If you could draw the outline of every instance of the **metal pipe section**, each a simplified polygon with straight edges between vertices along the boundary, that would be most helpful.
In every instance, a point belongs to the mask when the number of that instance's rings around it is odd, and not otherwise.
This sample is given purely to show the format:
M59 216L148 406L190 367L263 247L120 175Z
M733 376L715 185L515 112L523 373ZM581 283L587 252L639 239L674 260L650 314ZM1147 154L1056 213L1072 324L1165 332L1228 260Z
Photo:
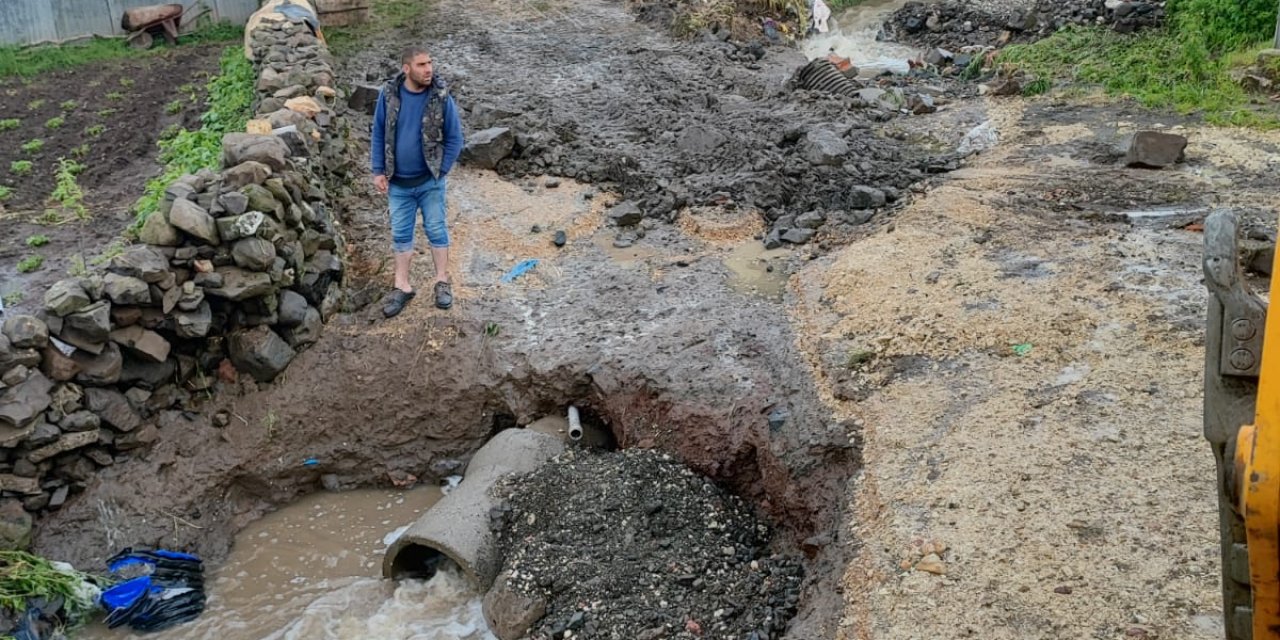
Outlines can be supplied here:
M573 441L580 441L583 436L583 428L580 419L578 409L574 406L569 406L568 411L568 425L567 435Z
M501 568L503 558L490 527L490 510L499 504L490 494L490 489L505 475L530 473L564 450L562 441L556 437L524 429L508 429L498 433L478 450L467 467L463 481L425 513L389 547L384 557L382 569L384 578L428 577L434 573L440 562L447 558L456 563L473 583L479 593L484 593L489 589Z

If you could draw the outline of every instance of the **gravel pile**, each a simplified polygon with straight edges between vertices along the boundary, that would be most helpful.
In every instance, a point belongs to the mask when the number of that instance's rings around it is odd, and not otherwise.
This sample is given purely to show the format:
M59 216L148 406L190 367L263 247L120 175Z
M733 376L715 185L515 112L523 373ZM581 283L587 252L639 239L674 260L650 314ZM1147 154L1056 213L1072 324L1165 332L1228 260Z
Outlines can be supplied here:
M951 1L935 4L911 2L893 14L885 24L886 36L895 41L929 47L957 48L967 46L1001 46L1008 43L1029 42L1043 38L1069 25L1106 25L1123 34L1161 26L1165 19L1165 2L1140 0L1125 1L1111 0L1041 0L1023 7L970 0Z
M761 640L779 637L796 610L803 571L798 559L769 552L770 527L756 519L744 503L664 454L639 449L607 454L572 449L531 475L511 481L503 488L511 494L495 520L509 554L497 588L511 590L546 612L528 633L533 639L576 637L628 640L687 638L735 638Z

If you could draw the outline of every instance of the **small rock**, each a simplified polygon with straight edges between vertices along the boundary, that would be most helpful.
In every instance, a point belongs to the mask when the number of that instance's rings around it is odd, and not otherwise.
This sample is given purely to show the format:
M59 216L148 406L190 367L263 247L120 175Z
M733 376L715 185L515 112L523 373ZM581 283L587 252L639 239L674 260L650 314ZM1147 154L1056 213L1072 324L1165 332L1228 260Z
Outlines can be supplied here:
M57 426L44 422L38 422L29 435L26 440L26 444L33 448L38 448L56 441L63 434Z
M278 323L284 327L295 327L302 324L307 314L308 302L301 294L289 289L284 289L280 291L277 307L278 311Z
M64 435L54 442L29 453L27 457L31 462L38 463L58 455L93 444L97 443L99 434L95 431L73 433Z
M1069 586L1063 585L1064 586L1059 586L1054 589L1054 593L1065 595L1069 595L1073 593L1073 589Z
M353 88L347 103L349 108L354 111L364 113L371 116L375 113L378 99L380 92L380 87L371 85L355 85Z
M68 497L69 491L69 486L65 485L55 490L50 499L49 508L53 509L57 509L64 505Z
M931 96L920 94L913 94L908 101L907 107L914 115L922 115L936 112L937 108L933 99Z
M817 232L811 228L793 228L782 234L781 239L785 242L793 244L804 244L810 241Z
M509 573L504 573L495 580L494 585L484 597L482 610L489 628L499 640L517 640L525 636L534 624L546 614L546 601L538 596L526 596L511 585L512 577Z
M268 271L277 257L275 247L272 243L260 238L252 237L247 237L241 240L236 241L232 248L232 258L237 266L256 271Z
M226 212L234 216L238 216L245 213L249 204L249 198L246 194L239 191L232 191L219 196L218 201Z
M826 221L822 213L817 211L812 211L801 215L796 219L795 226L805 229L816 229L822 226Z
M861 185L850 187L846 194L845 201L848 207L855 209L867 209L880 207L885 205L887 201L886 194L881 190L871 187Z
M219 267L216 271L221 277L222 283L218 286L205 286L205 294L237 301L244 300L269 294L273 292L274 288L269 275L265 273L245 270L238 267Z
M309 306L305 309L303 321L296 326L283 332L287 342L296 349L315 342L319 339L323 328L321 313L313 307Z
M922 558L915 566L917 570L937 575L944 575L946 572L946 568L940 557L936 554L930 553Z
M133 431L116 438L115 445L117 449L124 451L145 447L154 443L159 437L159 432L155 425L148 423Z
M84 350L78 351L72 356L80 370L76 376L75 380L83 384L100 386L115 384L120 380L123 366L123 358L119 347L114 343L107 343L97 355Z
M555 232L553 239L553 244L557 247L562 247L566 244L567 240L566 234L563 230L559 230Z

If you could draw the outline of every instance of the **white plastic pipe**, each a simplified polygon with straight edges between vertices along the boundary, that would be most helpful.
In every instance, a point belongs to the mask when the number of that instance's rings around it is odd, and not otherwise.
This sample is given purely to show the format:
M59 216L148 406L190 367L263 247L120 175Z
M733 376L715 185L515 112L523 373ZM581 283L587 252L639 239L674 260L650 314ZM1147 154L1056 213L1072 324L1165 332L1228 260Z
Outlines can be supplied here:
M571 440L578 441L583 437L583 429L581 424L578 409L574 406L568 407L568 435Z

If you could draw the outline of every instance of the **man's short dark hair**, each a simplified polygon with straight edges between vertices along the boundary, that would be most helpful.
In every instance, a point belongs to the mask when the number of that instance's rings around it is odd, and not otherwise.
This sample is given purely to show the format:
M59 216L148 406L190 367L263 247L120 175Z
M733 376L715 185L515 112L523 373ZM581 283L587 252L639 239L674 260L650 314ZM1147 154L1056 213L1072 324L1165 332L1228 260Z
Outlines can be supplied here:
M414 58L420 55L429 55L429 51L425 47L418 45L411 45L404 48L401 53L400 60L402 65L411 63Z

